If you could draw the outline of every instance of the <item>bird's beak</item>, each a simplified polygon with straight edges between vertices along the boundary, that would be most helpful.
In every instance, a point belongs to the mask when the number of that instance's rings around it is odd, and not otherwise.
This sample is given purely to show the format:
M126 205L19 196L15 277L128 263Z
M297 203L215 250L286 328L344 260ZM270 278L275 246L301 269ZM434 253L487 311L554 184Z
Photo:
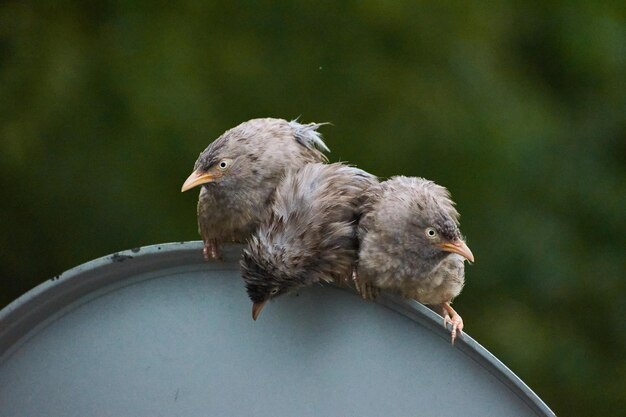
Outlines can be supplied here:
M440 245L442 250L458 254L462 256L472 263L474 262L474 256L469 248L463 240L458 239L456 241L448 243L444 243Z
M182 186L181 192L184 192L199 185L210 182L214 181L214 177L211 173L201 172L198 170L196 170L188 177Z
M266 301L264 301L262 302L254 303L252 309L252 319L256 321L261 312L263 308L266 303Z

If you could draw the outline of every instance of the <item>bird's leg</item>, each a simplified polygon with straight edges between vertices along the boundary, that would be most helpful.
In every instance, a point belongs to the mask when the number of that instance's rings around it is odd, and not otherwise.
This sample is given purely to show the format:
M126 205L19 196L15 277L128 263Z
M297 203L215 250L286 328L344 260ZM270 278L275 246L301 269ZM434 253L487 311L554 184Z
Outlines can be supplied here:
M373 300L379 295L380 289L368 283L363 283L360 279L358 275L357 268L357 264L354 264L352 268L352 280L357 292L361 295L363 299L369 300Z
M379 295L381 290L377 287L373 285L368 283L369 284L364 284L364 288L365 296L364 294L365 299L371 300L375 300Z
M450 323L452 327L451 330L451 343L454 344L457 334L457 329L460 336L462 333L463 325L463 321L461 317L451 306L449 302L445 303L441 304L444 320L444 327L447 327L447 323Z
M353 281L354 285L358 287L359 281L357 269L357 263L353 264L351 273L352 281Z
M205 240L204 243L203 253L206 261L215 260L221 259L221 254L220 254L217 241L213 240Z

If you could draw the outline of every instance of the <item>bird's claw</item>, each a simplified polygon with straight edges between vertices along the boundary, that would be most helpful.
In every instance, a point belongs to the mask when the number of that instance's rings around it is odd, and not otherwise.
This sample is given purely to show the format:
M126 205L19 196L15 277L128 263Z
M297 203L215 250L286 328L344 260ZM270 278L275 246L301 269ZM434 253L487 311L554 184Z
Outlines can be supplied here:
M203 254L206 261L216 260L220 260L221 258L221 254L220 254L217 242L211 241L209 241L204 243Z
M355 288L357 292L361 295L363 299L370 300L374 300L378 296L380 292L379 288L367 283L362 282L358 275L357 268L355 265L352 270L352 280Z
M447 303L442 304L444 323L443 323L446 328L448 323L451 325L451 342L453 346L457 336L457 330L460 337L462 334L462 330L464 325L461 316Z

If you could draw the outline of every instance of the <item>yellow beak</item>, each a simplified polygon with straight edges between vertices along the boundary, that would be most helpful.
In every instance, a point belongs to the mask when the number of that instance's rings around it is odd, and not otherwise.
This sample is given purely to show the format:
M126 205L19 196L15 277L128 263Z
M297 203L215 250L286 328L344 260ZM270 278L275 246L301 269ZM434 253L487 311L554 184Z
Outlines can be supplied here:
M444 243L439 246L445 251L452 252L461 255L469 261L473 263L474 261L474 257L471 251L464 241L460 240L460 239L450 243Z
M252 313L252 319L256 321L261 312L263 308L266 303L266 301L262 302L256 303L253 304Z
M214 177L212 174L203 172L196 170L188 177L182 186L181 192L184 192L199 185L210 182L214 181Z

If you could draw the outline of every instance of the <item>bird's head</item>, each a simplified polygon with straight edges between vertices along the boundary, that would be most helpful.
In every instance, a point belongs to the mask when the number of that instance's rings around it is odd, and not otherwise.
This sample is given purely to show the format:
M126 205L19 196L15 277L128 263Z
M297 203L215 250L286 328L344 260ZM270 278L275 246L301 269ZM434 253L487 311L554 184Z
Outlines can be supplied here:
M420 247L423 255L426 257L433 257L444 252L455 253L462 256L470 262L474 262L474 256L461 235L458 227L452 218L448 218L442 213L437 210L419 214L416 224L417 228L415 236L421 242Z
M242 169L250 166L242 162L242 153L245 152L245 147L235 147L229 140L228 131L205 149L199 156L194 166L194 170L184 183L181 190L183 192L200 185L222 182L236 176L241 173Z
M414 177L394 177L387 183L387 192L396 202L390 210L405 218L406 229L409 236L410 246L424 259L433 259L440 258L447 253L455 253L474 263L474 257L461 234L459 228L459 215L447 189L431 181Z
M283 134L279 129L281 125L277 119L253 119L228 130L201 152L194 166L194 170L184 183L181 190L183 192L200 185L206 185L219 183L240 186L242 181L250 180L254 185L262 182L261 174L267 174L265 166L268 165L266 147L262 145L268 137Z
M277 181L282 177L285 169L294 164L293 160L297 153L301 159L304 155L311 160L324 160L325 156L315 148L329 151L316 130L322 124L314 123L306 125L273 118L261 118L250 120L228 130L206 148L199 156L194 166L194 170L184 183L181 190L183 192L200 185L220 184L225 187L236 188L246 187L253 188L267 184L273 190ZM294 155L294 148L285 145L302 146Z
M248 295L253 304L252 313L252 318L256 320L267 302L279 296L289 292L301 286L301 281L296 277L280 271L276 269L270 260L266 257L261 256L249 249L254 243L255 237L253 237L248 248L244 251L240 262L242 277L243 277Z
M230 158L223 158L216 163L209 166L202 164L195 164L198 166L186 180L181 189L182 192L186 191L199 185L221 181L228 171L234 160Z

